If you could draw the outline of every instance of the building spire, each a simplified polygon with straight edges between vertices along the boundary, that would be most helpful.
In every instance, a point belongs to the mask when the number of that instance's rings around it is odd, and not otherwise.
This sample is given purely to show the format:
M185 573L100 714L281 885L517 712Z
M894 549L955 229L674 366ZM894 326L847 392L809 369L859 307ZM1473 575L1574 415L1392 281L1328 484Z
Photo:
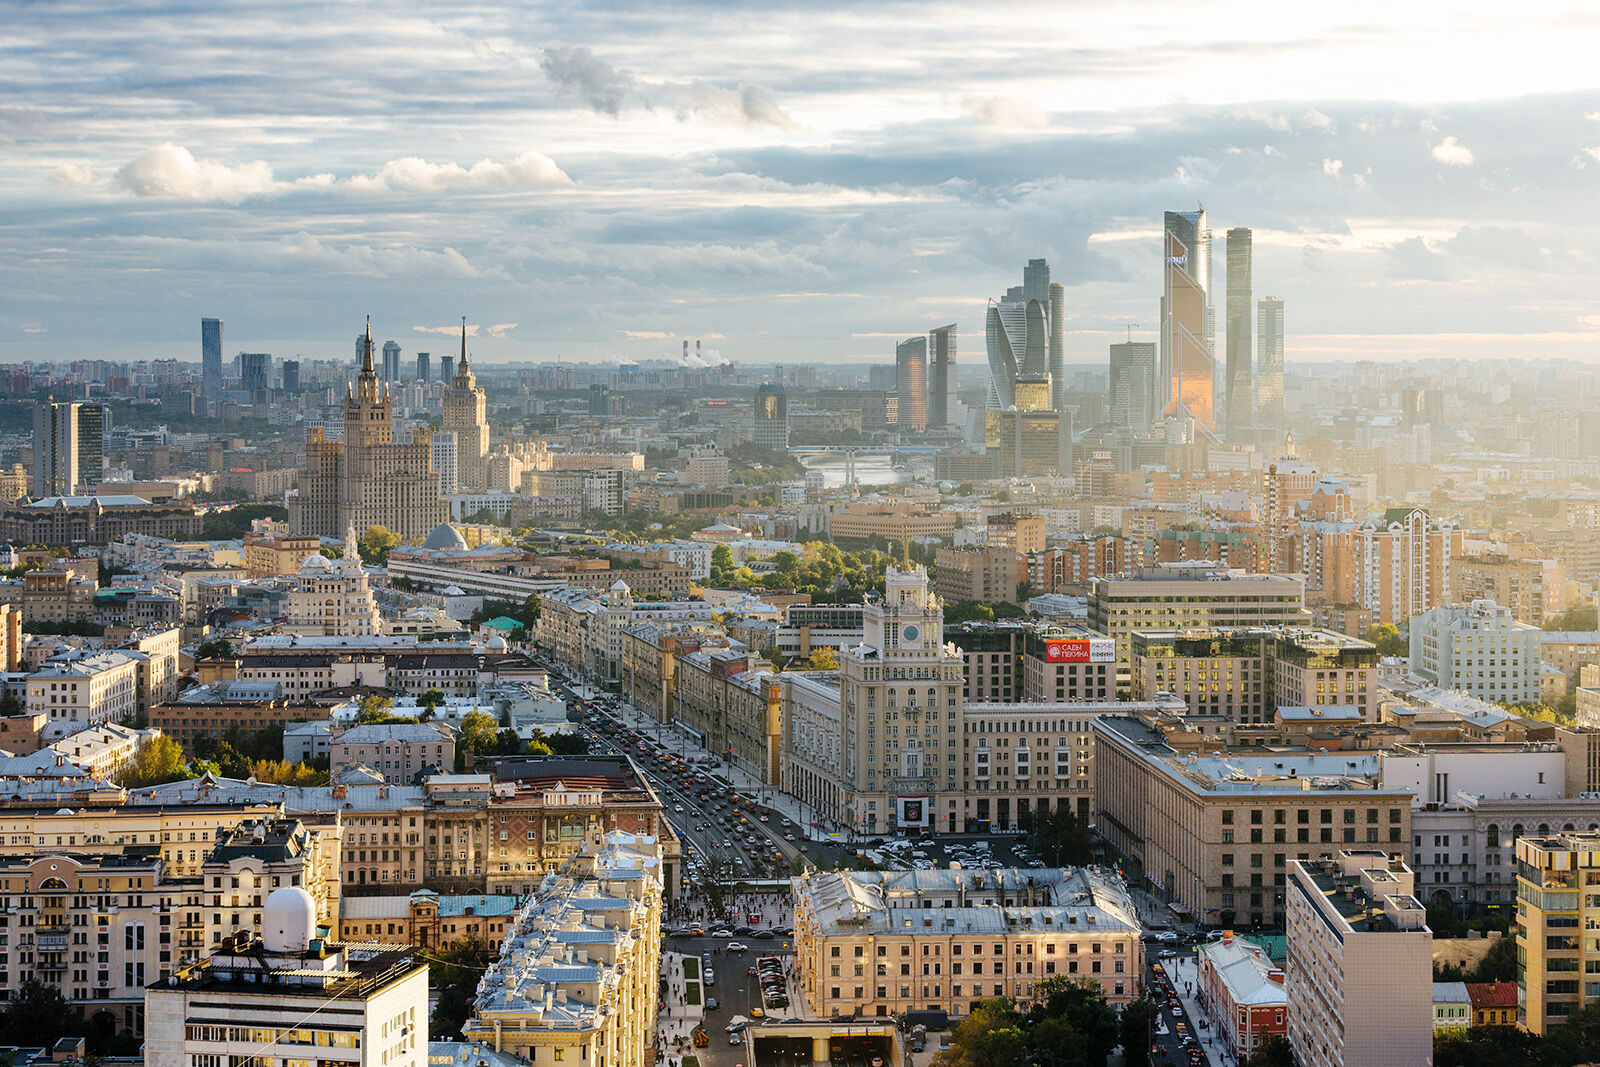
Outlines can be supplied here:
M370 314L366 318L365 336L363 350L363 360L361 372L362 376L375 376L373 357L373 347L370 326Z
M465 370L468 366L467 337L467 330L466 317L462 315L461 340L461 351L460 355L459 368Z

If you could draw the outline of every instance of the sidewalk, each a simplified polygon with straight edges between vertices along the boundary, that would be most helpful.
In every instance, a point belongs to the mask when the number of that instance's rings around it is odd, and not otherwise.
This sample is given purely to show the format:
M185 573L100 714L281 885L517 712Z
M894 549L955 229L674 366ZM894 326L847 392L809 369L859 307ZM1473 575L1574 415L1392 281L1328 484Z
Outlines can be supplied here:
M1198 963L1193 948L1180 950L1177 959L1161 961L1170 976L1193 1032L1205 1053L1209 1067L1237 1067L1237 1062L1227 1050L1225 1040L1219 1035L1217 1022L1202 1007L1199 997ZM1203 1030L1198 1024L1203 1020L1209 1024ZM1195 991L1191 993L1185 993L1186 987Z
M667 1009L658 1015L657 1044L662 1062L669 1056L681 1056L684 1051L692 1052L692 1034L704 1016L704 988L698 979L686 982L683 971L683 955L676 953L665 953L662 960L661 976L669 984L666 999ZM685 991L691 983L700 991L699 1004L687 1004Z

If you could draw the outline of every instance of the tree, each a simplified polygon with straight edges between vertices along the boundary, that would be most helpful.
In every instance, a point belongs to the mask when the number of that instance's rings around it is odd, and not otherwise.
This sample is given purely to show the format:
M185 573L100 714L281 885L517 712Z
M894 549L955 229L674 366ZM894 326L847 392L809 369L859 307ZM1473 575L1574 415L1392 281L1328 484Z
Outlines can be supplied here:
M1378 655L1388 657L1404 657L1409 655L1409 640L1401 635L1398 627L1391 623L1371 625L1366 634L1366 639L1377 647Z
M565 756L581 755L589 753L590 748L588 740L581 735L574 733L556 733L544 737L543 742L551 754Z
M429 957L430 979L437 996L430 1022L430 1035L436 1035L436 1040L451 1040L459 1038L461 1029L471 1012L478 984L489 961L485 946L474 937L449 943L441 948L436 956Z
M833 648L825 646L814 649L809 658L810 668L814 670L839 670L839 662L836 652Z
M378 694L370 694L358 700L358 724L367 724L393 721L394 717L392 713L393 703L392 699Z
M951 1034L950 1048L939 1051L934 1058L932 1067L1019 1067L1026 1062L1027 1044L1022 1028L1022 1017L1010 997L979 1001L966 1018L955 1026Z
M5 1043L23 1046L43 1045L48 1048L59 1038L85 1035L86 1030L81 1013L74 1009L59 990L32 977L26 977L0 1016L0 1025Z
M234 650L231 642L225 639L212 639L201 643L196 650L196 659L200 660L209 659L230 659L234 657Z
M1270 1034L1259 1044L1256 1050L1246 1062L1245 1067L1295 1067L1292 1049L1286 1037L1280 1034Z
M1061 975L1057 975L1038 983L1028 1015L1029 1024L1036 1028L1047 1020L1061 1020L1083 1037L1086 1053L1082 1062L1102 1064L1121 1038L1116 1010L1107 1003L1104 992L1098 984Z
M1507 934L1497 939L1480 960L1466 980L1474 982L1514 981L1517 977L1517 954L1515 937Z
M13 690L7 688L0 696L0 717L11 717L23 714L23 707L21 701Z
M436 688L430 688L419 696L418 705L430 711L446 703L446 695Z
M182 748L177 742L163 734L145 740L132 757L122 767L117 775L118 783L128 788L137 788L192 778Z
M962 600L947 606L944 615L944 620L947 626L952 626L969 621L992 621L995 617L995 610L988 605L972 600Z
M1124 1067L1146 1067L1149 1061L1149 1045L1152 1026L1158 1010L1147 991L1143 991L1139 998L1129 1003L1123 1010L1119 1021L1121 1045L1124 1051Z
M1600 628L1600 613L1594 603L1577 604L1560 613L1546 617L1542 628L1549 631L1575 631L1592 632Z
M237 540L249 533L254 519L267 518L277 521L286 521L288 517L287 507L275 504L242 504L231 508L210 510L202 517L201 540Z
M386 563L391 549L400 543L401 537L381 525L372 525L361 538L358 547L362 562L368 565L382 565Z
M456 740L457 746L457 770L464 770L470 767L479 755L489 753L497 744L499 729L496 721L492 716L475 710L463 718Z
M719 543L713 547L711 558L711 568L713 572L721 571L725 572L732 571L735 566L734 558L731 549L728 545Z
M1024 828L1030 831L1033 849L1049 865L1059 867L1087 865L1093 861L1094 855L1092 839L1090 833L1069 808L1058 805L1047 813L1032 815L1028 826Z

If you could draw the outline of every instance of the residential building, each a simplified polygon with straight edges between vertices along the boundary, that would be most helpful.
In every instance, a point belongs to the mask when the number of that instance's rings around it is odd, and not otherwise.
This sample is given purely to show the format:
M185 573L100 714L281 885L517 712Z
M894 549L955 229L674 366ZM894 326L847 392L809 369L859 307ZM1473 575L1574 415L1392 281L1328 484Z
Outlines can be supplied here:
M1424 1067L1433 1061L1432 936L1423 906L1413 895L1413 874L1404 863L1378 850L1342 850L1323 859L1295 859L1289 863L1286 982L1288 997L1288 1040L1301 1067L1367 1067L1373 1065Z
M277 698L278 687L272 683L263 687L242 683L219 683L213 685L191 686L174 701L152 703L147 712L151 727L178 742L191 757L208 750L230 736L248 736L268 730L315 722L327 723L331 708L327 704L295 702ZM0 748L6 747L0 739Z
M702 648L679 656L677 675L677 706L674 718L681 728L688 730L705 749L728 759L772 786L780 785L782 688L777 676L764 661L745 648Z
M1461 556L1461 535L1450 523L1437 523L1421 508L1390 508L1381 520L1361 527L1357 534L1360 605L1372 612L1377 623L1403 625L1416 616L1452 600L1453 562Z
M1141 547L1137 541L1112 535L1096 537L1086 535L1028 555L1025 560L1025 579L1036 593L1070 593L1081 595L1087 592L1091 578L1129 573L1138 567L1142 559Z
M1197 992L1201 1003L1215 1022L1231 1056L1239 1063L1246 1062L1271 1036L1287 1036L1288 1000L1283 969L1271 960L1263 948L1227 930L1220 941L1210 942L1199 947Z
M1286 439L1283 456L1267 464L1263 471L1261 493L1263 505L1261 519L1266 531L1268 542L1267 568L1274 572L1284 572L1291 566L1292 539L1300 530L1299 517L1321 482L1321 473L1316 465L1295 455L1294 437L1291 433Z
M1047 524L1044 515L1004 512L989 517L985 529L985 545L989 547L1008 547L1018 553L1027 554L1039 553L1045 550Z
M391 785L419 785L422 776L432 773L448 773L454 768L456 752L455 732L444 723L383 723L358 725L333 735L330 746L330 772L336 778L345 767L364 766L376 771Z
M251 580L293 574L300 570L307 557L321 552L321 539L314 536L296 536L288 533L287 525L283 524L281 529L269 529L253 531L244 538L244 559L247 575Z
M954 513L928 509L908 502L895 502L891 504L855 503L826 515L829 536L836 541L858 541L876 537L888 541L903 542L909 539L938 538L947 539L954 533L958 520Z
M927 428L934 430L948 429L956 422L957 414L956 386L957 372L957 328L955 323L930 330L928 337L930 363L928 379Z
M1410 623L1410 670L1413 675L1446 689L1457 690L1488 701L1513 704L1539 702L1542 693L1540 630L1513 619L1509 610L1491 601L1475 601L1470 604L1436 608L1413 618Z
M187 542L199 537L202 519L191 503L154 504L143 497L127 495L99 495L95 496L42 496L31 502L0 505L0 537L9 542L66 545L106 545L133 534Z
M448 504L441 493L439 475L433 466L430 433L424 428L413 429L410 443L396 441L393 424L393 400L374 369L369 325L363 348L363 361L356 387L346 394L343 441L329 441L317 426L307 430L306 466L300 478L298 495L289 499L289 521L295 534L340 537L351 524L361 533L379 524L405 540L420 539L450 518Z
M196 1067L242 1058L251 1061L274 1059L298 1048L321 1064L348 1067L377 1063L392 1067L428 1067L428 965L407 946L342 944L321 938L313 901L301 886L288 885L272 890L262 908L262 923L236 932L214 946L206 959L174 972L170 980L151 985L145 996L146 1025L143 1061L150 1067Z
M471 369L466 344L466 324L463 318L461 338L461 352L450 385L442 400L442 431L455 435L456 449L456 483L458 490L477 491L488 487L486 464L489 442L489 430L486 417L486 398Z
M1472 1010L1471 1026L1515 1026L1518 1018L1517 983L1512 981L1466 983Z
M462 1035L532 1063L604 1064L608 1067L644 1067L657 1061L656 1026L664 879L660 841L646 835L613 832L587 842L564 871L551 873L517 909L498 956L481 983Z
M934 587L936 594L948 602L973 601L986 604L1016 603L1018 595L1020 557L1015 549L1003 547L953 549L940 546L936 551Z
M1178 752L1166 738L1137 717L1103 717L1095 721L1095 821L1112 845L1176 911L1208 926L1283 922L1287 865L1297 858L1309 859L1332 852L1331 846L1382 845L1400 854L1410 839L1411 790L1381 788L1381 760L1375 753L1294 749Z
M1542 626L1547 616L1565 611L1567 577L1563 566L1554 559L1512 557L1501 552L1461 556L1453 563L1452 594L1457 602L1490 600L1508 608L1516 621L1533 626Z
M360 556L354 525L347 528L342 559L332 560L316 552L305 557L288 596L287 607L281 628L283 633L324 636L370 636L382 633L384 626Z
M26 706L30 711L46 713L52 721L74 721L92 723L117 722L134 716L138 709L139 660L133 656L119 651L89 651L63 655L46 663L28 678Z
M1164 214L1160 368L1158 384L1162 415L1193 420L1196 428L1208 434L1215 431L1213 400L1215 368L1212 303L1210 294L1212 238L1204 209L1189 212L1168 212Z
M1464 1028L1474 1025L1471 996L1466 984L1462 982L1444 982L1434 981L1433 986L1433 1021L1435 1029Z
M35 405L33 413L33 460L30 488L35 497L74 496L80 484L79 440L79 420L80 404L68 402L58 403L50 399Z
M407 895L349 896L341 901L338 940L346 942L361 941L408 945L426 951L469 940L479 942L487 951L498 955L520 899L509 895L442 895L427 889L418 889Z
M1600 966L1595 940L1581 935L1591 895L1583 887L1600 882L1600 834L1592 830L1523 837L1515 841L1517 872L1518 1025L1541 1036L1582 1007L1594 1003L1600 992L1585 976Z
M980 1000L1009 996L1024 1005L1032 1001L1037 983L1059 976L1093 984L1118 1008L1138 995L1142 971L1141 925L1125 886L1115 875L1097 868L1000 869L905 871L813 871L794 880L795 967L807 1014L817 1018L896 1016L912 1009L942 1009L954 1016L967 1016Z

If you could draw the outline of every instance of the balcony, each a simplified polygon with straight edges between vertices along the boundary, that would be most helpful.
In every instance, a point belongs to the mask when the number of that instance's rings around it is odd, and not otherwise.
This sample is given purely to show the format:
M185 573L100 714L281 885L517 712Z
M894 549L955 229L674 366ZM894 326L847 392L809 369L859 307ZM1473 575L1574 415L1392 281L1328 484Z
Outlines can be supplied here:
M56 926L42 926L35 929L34 943L38 950L44 952L66 950L69 944L70 936L70 929L64 925Z

